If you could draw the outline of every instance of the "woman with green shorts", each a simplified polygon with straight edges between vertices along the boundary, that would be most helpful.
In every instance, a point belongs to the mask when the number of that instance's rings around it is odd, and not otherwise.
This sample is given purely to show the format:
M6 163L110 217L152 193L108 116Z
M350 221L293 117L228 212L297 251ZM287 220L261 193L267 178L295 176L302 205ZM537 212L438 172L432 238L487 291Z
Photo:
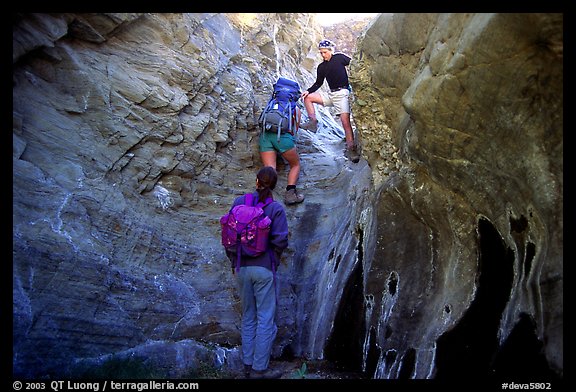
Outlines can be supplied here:
M299 155L295 146L294 136L287 132L282 133L279 140L276 132L262 132L259 139L259 147L261 159L264 166L270 166L276 169L277 153L280 153L283 158L287 160L290 167L284 201L286 205L300 203L304 200L304 196L296 190L296 185L300 171L300 162Z

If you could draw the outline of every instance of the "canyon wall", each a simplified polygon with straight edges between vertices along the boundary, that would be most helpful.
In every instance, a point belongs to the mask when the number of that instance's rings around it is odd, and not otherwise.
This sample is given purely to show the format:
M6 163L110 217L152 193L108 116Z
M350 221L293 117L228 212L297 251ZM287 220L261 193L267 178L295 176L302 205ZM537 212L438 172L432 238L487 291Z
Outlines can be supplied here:
M563 366L563 22L562 14L386 14L374 21L361 40L351 68L356 99L354 109L366 159L370 162L378 195L374 205L377 215L375 256L365 268L366 346L364 357L372 356L371 370L378 377L391 378L404 377L485 376L494 371L495 361L515 326L522 325L541 342L546 342L542 350L553 369L561 373ZM519 366L530 370L537 355L518 358Z
M344 132L330 110L318 108L320 127L316 134L300 129L296 137L302 165L298 188L306 195L305 203L286 207L291 241L279 268L278 336L273 349L274 358L326 359L374 378L446 378L448 374L479 376L496 371L509 375L508 358L518 359L518 349L508 347L520 328L536 347L524 359L563 374L563 69L562 14L381 14L361 35L350 69L354 123L364 158L356 165L344 158ZM312 14L16 14L13 19L13 374L20 377L60 377L72 374L78 366L97 366L112 358L142 358L169 377L183 377L200 364L240 369L240 306L234 279L220 243L219 220L237 196L253 190L259 162L257 120L278 75L294 79L305 89L314 82L322 30ZM279 180L274 197L281 202L289 166L278 157Z

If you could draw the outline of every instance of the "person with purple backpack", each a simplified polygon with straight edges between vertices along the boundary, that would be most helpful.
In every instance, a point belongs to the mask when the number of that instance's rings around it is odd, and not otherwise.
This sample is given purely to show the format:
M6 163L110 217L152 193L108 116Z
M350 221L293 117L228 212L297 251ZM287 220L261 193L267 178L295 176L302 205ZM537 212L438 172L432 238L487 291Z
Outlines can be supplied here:
M242 355L244 366L244 377L249 378L278 378L282 377L282 372L270 368L269 363L273 344L277 331L275 320L277 299L277 291L275 274L280 262L280 257L288 245L288 238L289 232L286 214L282 204L273 200L273 191L276 185L278 176L274 167L266 166L258 171L256 178L256 192L236 198L228 215L233 213L235 207L244 205L247 201L256 206L262 208L263 212L269 219L268 246L261 254L254 256L233 252L226 248L226 253L232 264L232 272L236 274L242 306L241 338L242 344Z

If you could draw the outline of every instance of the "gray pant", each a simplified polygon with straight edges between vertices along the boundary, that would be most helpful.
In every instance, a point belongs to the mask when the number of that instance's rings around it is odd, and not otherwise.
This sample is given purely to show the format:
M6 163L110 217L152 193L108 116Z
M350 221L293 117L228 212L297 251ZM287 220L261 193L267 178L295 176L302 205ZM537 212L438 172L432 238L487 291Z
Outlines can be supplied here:
M273 343L278 329L275 323L276 301L276 296L272 271L264 267L256 266L240 267L238 278L240 296L242 303L242 347L243 361L245 365L251 365L254 370L264 370L268 368Z

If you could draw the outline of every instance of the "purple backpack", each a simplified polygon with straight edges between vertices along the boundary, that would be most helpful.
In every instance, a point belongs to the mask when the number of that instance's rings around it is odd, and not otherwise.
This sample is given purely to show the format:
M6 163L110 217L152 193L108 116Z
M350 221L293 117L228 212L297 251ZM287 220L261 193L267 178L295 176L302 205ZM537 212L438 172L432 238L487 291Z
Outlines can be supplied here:
M271 227L271 219L265 215L263 208L267 205L271 203L274 199L268 198L265 203L259 202L254 206L254 194L245 194L245 204L241 204L233 207L231 211L220 218L220 222L222 231L222 244L228 252L237 253L236 272L238 272L240 267L240 255L253 257L258 256L267 251L268 247L268 239Z

